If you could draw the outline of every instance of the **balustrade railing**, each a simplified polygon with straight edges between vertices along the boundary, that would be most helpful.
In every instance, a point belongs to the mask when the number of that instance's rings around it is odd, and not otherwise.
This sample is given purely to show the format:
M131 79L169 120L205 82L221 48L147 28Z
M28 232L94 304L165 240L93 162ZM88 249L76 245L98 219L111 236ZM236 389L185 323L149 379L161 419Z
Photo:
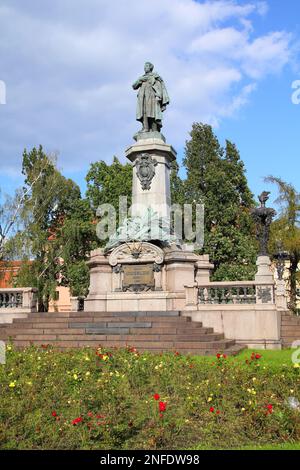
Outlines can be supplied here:
M241 285L237 285L237 282L233 285L229 285L222 283L222 285L212 283L208 286L198 286L198 300L199 304L256 304L256 286L253 284Z
M212 282L201 285L186 286L186 305L193 307L204 305L235 305L268 304L274 304L275 301L274 284L263 284L252 281L235 281L233 282Z
M37 288L29 288L0 288L0 309L2 312L10 312L14 311L31 312L36 311L37 303Z
M18 308L22 307L23 303L23 293L22 291L16 292L1 292L0 290L0 308Z

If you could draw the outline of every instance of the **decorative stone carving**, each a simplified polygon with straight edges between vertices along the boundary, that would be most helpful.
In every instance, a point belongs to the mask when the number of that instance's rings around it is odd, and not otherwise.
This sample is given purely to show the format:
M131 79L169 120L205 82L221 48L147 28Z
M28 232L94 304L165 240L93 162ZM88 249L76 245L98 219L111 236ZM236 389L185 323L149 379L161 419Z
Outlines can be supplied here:
M137 175L141 183L142 189L145 190L150 190L151 186L151 182L155 174L155 167L158 163L156 159L152 158L150 154L144 153L143 153L136 159L135 164Z
M156 272L161 272L162 266L156 263L154 263L153 267L153 271Z
M113 266L112 271L113 269L113 273L118 274L121 272L122 272L122 266L120 264L116 264L118 265Z
M119 246L113 250L109 257L109 263L111 266L115 266L118 264L132 264L138 262L135 253L136 243L132 242L133 243L126 243ZM164 258L164 254L162 250L157 246L147 242L141 242L139 250L139 261L144 262L142 263L151 262L155 263L158 265L163 263Z
M123 223L110 238L105 248L105 254L120 244L129 243L133 241L140 242L152 241L156 240L161 242L165 246L169 246L174 243L178 245L181 244L176 234L173 230L170 223L170 219L166 217L159 217L158 213L153 211L151 208L148 208L143 217L126 218Z
M257 290L257 296L262 302L263 303L271 303L272 301L272 294L271 287L258 287Z

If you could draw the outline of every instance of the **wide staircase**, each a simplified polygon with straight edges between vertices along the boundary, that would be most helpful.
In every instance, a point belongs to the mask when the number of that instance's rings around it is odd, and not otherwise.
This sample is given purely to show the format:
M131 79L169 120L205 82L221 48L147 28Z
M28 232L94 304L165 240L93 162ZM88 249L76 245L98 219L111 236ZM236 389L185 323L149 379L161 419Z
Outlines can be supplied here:
M291 347L293 342L300 341L300 317L287 312L282 314L281 319L281 329L282 343L282 347L285 348Z
M83 347L87 346L95 348L101 346L109 348L130 346L135 347L139 351L151 351L156 352L171 351L183 353L190 353L200 355L213 355L222 352L232 356L244 348L236 344L234 340L225 339L223 334L215 333L213 329L203 327L202 323L192 321L190 317L182 316L178 310L170 312L107 312L103 313L85 312L37 313L29 314L27 318L15 319L11 325L0 325L0 339L11 340L17 348L23 348L31 344L40 345L50 344L60 349Z

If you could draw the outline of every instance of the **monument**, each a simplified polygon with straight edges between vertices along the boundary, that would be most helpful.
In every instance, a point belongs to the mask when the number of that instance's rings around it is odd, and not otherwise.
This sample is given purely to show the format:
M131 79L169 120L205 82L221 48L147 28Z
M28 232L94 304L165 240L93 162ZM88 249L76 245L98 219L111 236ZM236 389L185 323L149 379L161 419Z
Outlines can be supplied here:
M92 252L88 263L90 270L90 291L85 301L85 311L136 311L155 310L159 311L178 310L185 306L185 286L199 281L208 282L210 270L214 267L210 264L208 255L199 256L190 250L186 250L180 239L172 229L170 210L171 203L170 186L170 175L171 165L176 159L176 151L169 145L161 132L164 112L170 101L164 81L154 70L154 66L149 62L145 62L144 74L134 82L133 89L138 90L137 101L136 120L142 123L142 128L133 137L135 142L126 149L125 155L132 164L133 176L131 214L110 238L104 249L97 249Z

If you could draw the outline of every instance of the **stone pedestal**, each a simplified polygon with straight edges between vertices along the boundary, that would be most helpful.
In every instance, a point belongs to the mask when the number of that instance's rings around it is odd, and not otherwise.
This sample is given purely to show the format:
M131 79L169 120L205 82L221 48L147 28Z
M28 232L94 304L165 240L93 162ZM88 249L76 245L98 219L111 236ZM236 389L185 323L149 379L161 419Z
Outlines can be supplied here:
M196 276L195 280L198 285L205 284L206 284L210 282L210 272L213 270L214 266L209 260L209 255L206 254L197 256L198 259L195 265L196 269Z
M176 159L176 151L161 139L157 138L140 139L138 142L128 148L125 153L127 158L133 163L133 177L132 204L131 217L143 216L149 207L161 217L169 217L171 201L170 196L170 163Z
M198 256L184 245L180 246L176 236L170 233L170 176L171 164L176 158L176 152L170 145L166 144L163 136L159 133L138 133L136 137L137 141L126 150L126 156L133 164L133 186L130 231L127 222L125 236L118 234L106 245L107 253L99 249L92 252L88 263L90 270L90 289L85 304L85 311L147 311L151 310L160 311L181 310L185 307L185 286L193 284L208 283L210 271L213 267L207 255ZM135 220L143 225L134 225Z
M258 256L256 264L258 268L255 276L256 292L256 304L273 304L275 295L274 291L274 287L275 283L274 280L274 276L271 270L271 262L269 256Z
M153 243L145 242L133 242L122 244L106 255L101 249L94 250L88 263L90 268L90 290L84 306L85 311L118 311L122 312L131 311L161 311L182 310L185 305L185 286L196 283L196 278L209 281L209 272L212 266L207 255L199 256L192 252L183 250L174 245L163 249Z
M269 257L270 256L258 256L256 263L257 267L257 272L255 276L255 280L257 283L264 284L274 284L274 278L273 274L271 270L271 261Z
M84 311L106 311L107 308L106 299L107 292L112 292L112 267L109 263L108 258L104 253L103 249L99 248L91 252L89 261L87 263L90 270L90 280L89 293L84 303Z

